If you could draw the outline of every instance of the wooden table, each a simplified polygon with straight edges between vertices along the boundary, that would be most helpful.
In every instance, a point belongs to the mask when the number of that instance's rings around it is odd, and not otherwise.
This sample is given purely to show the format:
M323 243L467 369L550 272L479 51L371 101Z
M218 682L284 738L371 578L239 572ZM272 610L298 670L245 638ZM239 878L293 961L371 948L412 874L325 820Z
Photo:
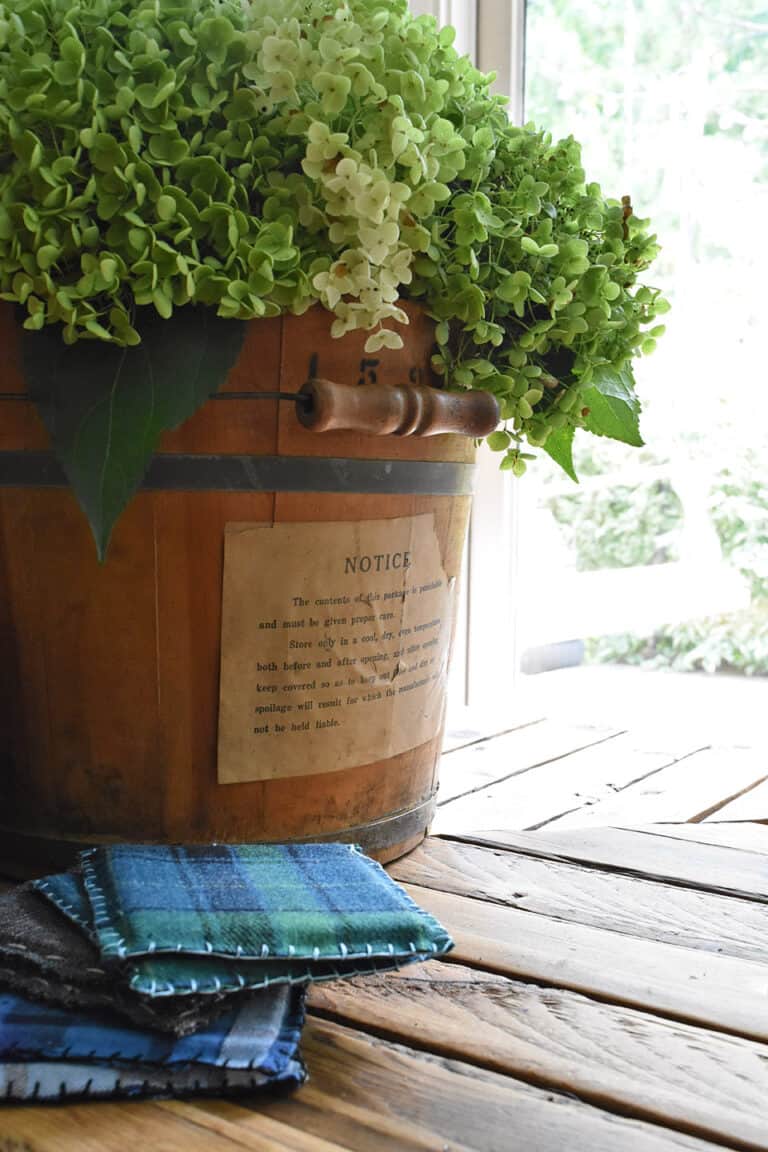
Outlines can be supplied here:
M629 830L617 828L483 834L483 840L434 838L390 869L420 903L438 916L455 936L456 948L447 960L411 967L385 977L315 986L303 1046L312 1080L289 1099L136 1103L0 1109L0 1152L188 1152L247 1149L253 1152L394 1152L405 1148L433 1152L663 1152L668 1149L768 1148L768 829L754 824L688 824Z

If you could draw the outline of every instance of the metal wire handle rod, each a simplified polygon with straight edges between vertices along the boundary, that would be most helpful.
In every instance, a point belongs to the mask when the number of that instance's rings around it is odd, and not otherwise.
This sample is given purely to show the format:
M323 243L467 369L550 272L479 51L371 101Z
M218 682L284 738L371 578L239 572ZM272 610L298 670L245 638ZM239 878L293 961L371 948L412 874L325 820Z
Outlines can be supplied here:
M310 398L299 392L227 392L210 394L209 399L218 401L229 400L251 400L256 399L287 400L297 403L306 404L310 402ZM19 393L0 392L0 401L12 401L35 402L35 396L29 392Z

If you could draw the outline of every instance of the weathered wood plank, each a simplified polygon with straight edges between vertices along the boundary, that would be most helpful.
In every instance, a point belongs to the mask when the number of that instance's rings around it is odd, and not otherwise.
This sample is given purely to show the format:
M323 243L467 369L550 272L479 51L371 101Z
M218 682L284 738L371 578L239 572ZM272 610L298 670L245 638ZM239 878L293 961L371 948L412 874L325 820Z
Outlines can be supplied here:
M712 1145L678 1133L602 1111L569 1096L544 1091L508 1077L439 1056L414 1051L329 1022L309 1020L304 1048L312 1079L295 1097L267 1105L266 1114L358 1152L402 1152L411 1148L431 1152L474 1150L478 1152L509 1152L513 1148L549 1152L656 1152L677 1147L712 1151Z
M506 715L503 722L499 720L488 722L475 717L468 723L461 725L455 725L444 734L443 755L451 754L462 748L499 737L540 722L545 718L542 713L528 713L517 715Z
M342 1152L341 1146L334 1141L329 1141L263 1114L254 1114L253 1110L230 1100L207 1100L201 1099L193 1102L173 1101L159 1101L158 1107L172 1115L204 1129L213 1135L225 1137L243 1147L259 1152L337 1152Z
M663 1016L765 1042L768 1038L768 966L751 961L623 935L585 925L563 922L535 914L414 885L405 885L412 897L444 923L457 945L451 956L457 961L510 976L574 991Z
M291 1145L271 1142L271 1137L258 1138L246 1132L235 1137L221 1132L214 1136L208 1129L191 1121L188 1115L171 1115L156 1102L110 1103L91 1103L58 1107L25 1107L0 1104L0 1148L6 1152L123 1152L143 1148L150 1152L241 1152L244 1148L252 1152L294 1152Z
M695 830L709 825L681 825L692 832L690 837L667 831L668 825L651 826L646 829L594 828L557 831L557 825L550 825L533 832L495 830L475 835L458 837L460 841L495 848L503 848L542 858L580 863L659 880L670 881L709 891L768 900L768 865L757 853L711 843L697 843ZM768 856L768 829L764 829L765 849ZM738 840L738 835L724 833L724 839Z
M727 804L705 819L709 822L716 821L739 821L768 823L768 781L764 781L755 787L743 793L739 797ZM768 771L768 757L763 757L764 769Z
M604 826L649 824L661 821L680 822L700 820L764 778L766 774L765 756L752 749L734 748L709 748L687 758L624 790L619 794L556 820L556 829L599 825Z
M457 797L465 795L492 782L530 772L534 768L572 753L618 736L619 730L602 727L570 725L544 720L503 735L478 742L444 755L440 765L440 785L438 804L446 804Z
M380 1035L557 1090L566 1088L587 1102L700 1136L764 1152L768 1147L768 1051L761 1045L654 1018L643 1013L600 1003L574 993L536 987L456 965L432 962L391 976L313 986L309 1000L310 1008Z
M743 852L749 852L768 856L768 828L755 823L717 822L716 815L713 820L690 824L686 823L662 823L650 826L628 827L628 831L635 831L645 834L652 834L695 842L733 848Z
M396 880L500 904L560 920L599 928L610 932L743 958L765 964L768 980L768 910L763 904L571 864L431 838L414 852L391 865L389 871Z
M435 833L460 833L492 828L524 829L533 827L609 797L639 780L653 780L665 766L674 763L682 751L645 747L634 733L605 735L587 747L574 745L565 753L545 764L535 748L534 729L530 729L530 758L540 763L534 770L510 777L508 752L505 757L507 778L484 785L485 777L477 777L477 783L483 788L440 807L433 829ZM492 741L489 753L497 775L502 776L499 750L492 750L502 741ZM682 748L693 751L686 743Z

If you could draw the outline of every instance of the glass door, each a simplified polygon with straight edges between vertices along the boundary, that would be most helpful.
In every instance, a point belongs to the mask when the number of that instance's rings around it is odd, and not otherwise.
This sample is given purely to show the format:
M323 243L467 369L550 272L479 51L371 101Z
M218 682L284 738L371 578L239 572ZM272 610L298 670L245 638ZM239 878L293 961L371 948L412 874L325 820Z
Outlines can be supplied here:
M637 365L638 390L644 401L641 451L583 436L574 457L582 481L578 486L542 459L520 485L517 598L526 606L518 621L522 689L542 701L566 697L584 718L596 691L613 684L616 697L637 692L638 679L626 679L627 668L728 674L729 679L768 675L768 384L765 365L764 234L768 204L768 20L760 0L685 0L673 6L658 0L528 0L527 13L525 116L557 137L571 134L582 143L585 171L611 197L630 195L635 213L652 218L663 252L651 275L673 304L657 350Z

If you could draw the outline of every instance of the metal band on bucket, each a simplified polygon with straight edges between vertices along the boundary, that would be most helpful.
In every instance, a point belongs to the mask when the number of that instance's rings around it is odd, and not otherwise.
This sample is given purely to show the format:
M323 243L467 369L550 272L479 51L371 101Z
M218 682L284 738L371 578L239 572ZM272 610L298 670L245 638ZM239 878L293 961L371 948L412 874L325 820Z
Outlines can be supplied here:
M159 454L154 457L141 487L146 490L175 491L266 491L374 494L409 494L458 496L473 495L475 464L454 462L278 456L180 454ZM0 488L60 488L69 486L64 471L52 453L37 451L0 451Z

